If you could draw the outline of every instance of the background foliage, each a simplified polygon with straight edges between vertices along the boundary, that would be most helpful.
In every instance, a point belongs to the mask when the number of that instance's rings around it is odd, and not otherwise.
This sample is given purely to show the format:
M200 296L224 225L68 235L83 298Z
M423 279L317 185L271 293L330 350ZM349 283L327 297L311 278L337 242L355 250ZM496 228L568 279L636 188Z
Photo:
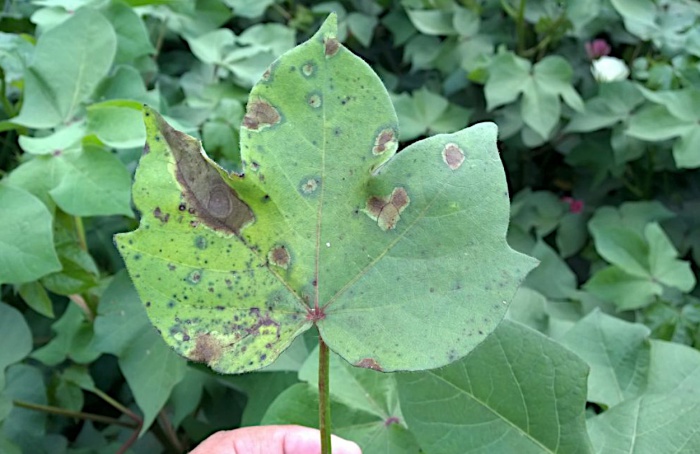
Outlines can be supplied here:
M155 107L181 130L201 137L208 152L230 170L239 167L238 134L248 90L275 57L311 35L330 10L338 12L343 43L370 63L389 89L399 116L403 143L484 120L496 120L513 202L509 243L542 261L517 294L506 321L472 354L443 369L406 374L385 374L352 368L337 358L332 366L335 432L359 442L367 453L558 452L699 452L700 306L696 281L700 259L700 5L690 0L416 0L392 1L350 0L340 2L209 0L34 0L5 2L0 30L0 135L0 282L2 289L0 308L0 453L183 452L215 430L264 423L315 424L315 340L312 333L299 340L265 372L222 377L174 355L153 330L111 241L113 233L134 229L137 222L130 205L130 180L145 138L140 109L143 102ZM606 54L624 61L630 73L591 72L592 61Z

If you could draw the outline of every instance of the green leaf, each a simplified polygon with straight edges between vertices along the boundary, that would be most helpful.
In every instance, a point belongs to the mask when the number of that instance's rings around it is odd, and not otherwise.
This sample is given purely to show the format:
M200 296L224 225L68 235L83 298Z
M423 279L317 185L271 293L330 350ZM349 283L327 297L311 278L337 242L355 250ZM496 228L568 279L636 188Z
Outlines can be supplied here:
M418 137L435 133L443 133L466 126L469 121L470 111L459 106L449 103L445 98L426 89L425 87L410 94L405 93L393 96L392 100L399 119L400 132L399 140L406 141L414 139Z
M0 427L0 436L4 436L21 448L22 453L50 454L49 450L45 449L42 442L55 437L46 433L47 413L17 407L14 405L11 411ZM43 380L42 373L38 368L23 364L16 364L9 368L6 375L7 382L5 387L2 391L3 395L12 400L20 400L41 405L47 405L46 387Z
M63 210L76 216L102 216L120 214L132 216L130 201L129 174L124 165L114 154L95 145L85 145L82 151L75 153L68 153L49 158L48 167L55 169L51 176L56 179L49 193L58 206Z
M245 393L247 397L247 401L244 412L241 416L241 426L247 426L260 425L265 414L272 403L282 392L295 384L299 383L296 372L260 372L253 374L246 374L226 377L226 381L233 384L237 388L242 389Z
M18 291L20 295L27 305L37 312L48 317L53 318L54 314L52 302L43 285L35 281L36 282L31 282L20 285Z
M645 40L650 39L658 29L656 22L656 6L652 0L611 0L612 4L617 11L623 17L627 30Z
M524 286L519 288L509 308L506 318L524 325L543 333L547 331L549 321L549 317L546 310L547 298L535 291Z
M32 334L22 314L16 309L0 301L0 331L4 335L3 348L0 352L0 391L3 387L5 382L4 376L6 368L10 365L18 362L25 358L32 350Z
M330 390L332 402L333 433L358 443L365 453L396 453L419 452L419 447L408 429L398 404L398 399L395 375L353 367L336 355L332 354L330 360ZM317 389L318 379L317 367L318 361L318 348L308 359L299 374L300 379L308 382L309 387L305 384L294 385L279 395L270 406L262 420L262 424L299 424L312 427L318 427L318 393Z
M626 131L630 136L649 141L655 141L666 140L686 134L693 126L688 121L682 120L671 114L666 106L659 105L651 105L642 109L632 116L630 120L629 127Z
M122 272L117 274L104 292L98 309L99 313L94 325L95 333L94 349L118 356L120 368L144 417L142 433L147 430L166 402L176 384L183 379L187 364L169 349L149 323L142 304L126 274Z
M678 259L678 253L673 245L657 222L649 222L649 219L662 218L666 215L661 211L643 213L644 208L655 206L648 204L638 205L628 204L619 211L606 207L600 207L588 225L595 242L596 249L601 256L616 266L598 271L586 285L587 289L600 297L614 302L622 310L642 307L650 302L654 295L661 295L664 285L674 287L686 292L693 289L696 282L689 263Z
M88 128L106 145L113 148L134 148L143 146L146 138L142 118L142 104L131 101L112 101L92 104L88 109Z
M395 374L388 374L362 368L353 367L336 354L331 354L329 362L330 371L330 394L334 399L350 408L376 416L383 423L396 417L398 423L405 427L400 410L396 385ZM299 372L299 379L308 383L318 389L318 374L319 352L317 347L307 359Z
M68 359L80 364L86 364L95 360L101 354L91 345L94 335L92 323L86 319L84 311L76 304L70 303L61 317L51 326L56 335L49 343L37 349L32 353L31 357L49 366L55 366Z
M83 293L96 286L98 282L99 272L98 268L89 252L83 249L76 231L75 222L72 217L57 210L54 226L54 235L57 251L62 267L60 271L48 274L41 278L41 282L49 291L61 295L69 295Z
M532 66L530 62L509 51L496 56L489 66L489 77L484 88L488 110L514 102L522 93L521 114L525 123L544 139L548 138L558 122L561 114L561 99L574 110L584 111L584 104L580 97L570 84L573 72L569 63L560 56L548 56Z
M413 25L422 33L428 35L452 35L457 33L453 25L453 12L444 10L433 9L419 10L413 10L407 9L406 12Z
M565 214L560 220L556 235L556 245L562 258L567 258L572 256L584 247L588 238L588 233L586 227L586 218L583 214L570 212Z
M608 266L594 273L584 286L585 289L600 298L604 300L612 302L620 310L631 310L647 306L653 301L655 295L660 295L663 291L663 287L647 278L630 274L616 266Z
M101 79L107 75L115 55L117 40L113 27L101 14L89 8L80 8L70 18L45 33L39 38L31 65L27 68L25 76L25 96L19 116L11 121L32 128L50 128L70 120L78 114L81 103L89 97Z
M191 359L205 362L217 371L232 373L253 370L269 365L295 338L315 323L329 346L352 364L384 370L419 369L442 366L469 352L499 323L520 281L536 262L510 249L505 240L508 215L508 192L496 146L496 127L486 123L449 135L439 135L414 144L395 156L398 131L390 99L371 69L337 42L335 16L331 16L313 38L280 58L252 91L241 131L241 150L246 176L230 175L209 160L197 141L170 128L154 111L146 111L148 145L136 175L133 200L142 213L140 229L115 238L151 319L174 349ZM415 332L423 333L420 350L415 346ZM425 330L425 326L441 326L440 330Z
M374 31L378 23L377 17L357 12L352 12L347 17L347 21L349 30L356 39L365 47L369 47L371 43Z
M617 123L627 121L630 117L632 111L643 102L644 98L635 84L627 80L599 84L599 95L586 102L584 111L576 113L566 127L564 131L573 132L590 132L611 126Z
M590 453L590 443L586 434L584 408L586 396L586 378L588 369L585 363L572 353L540 334L511 321L505 321L488 338L467 357L448 367L429 371L397 375L401 408L410 428L425 451L445 454L471 452L526 453Z
M532 256L540 260L540 265L529 274L525 281L525 285L541 293L549 299L558 300L565 300L571 297L575 293L577 286L576 276L558 254L548 244L539 239L537 243L530 253Z
M22 189L0 184L0 219L8 220L0 231L0 283L21 283L33 281L44 275L62 269L54 247L51 214L40 200Z
M20 136L19 141L19 145L25 152L38 155L43 155L73 151L80 148L81 142L86 132L86 130L84 122L75 122L63 128L58 129L50 135L40 137Z
M128 63L138 58L155 52L155 49L151 43L145 25L143 21L136 11L120 1L112 1L101 11L112 24L116 33L117 41L117 47L115 59L115 64L124 63Z
M260 0L253 2L246 0L224 0L224 3L231 7L235 15L246 18L253 19L257 18L264 14L265 10L270 6L275 3L275 0Z
M697 383L700 378L700 353L696 350L677 344L648 339L649 329L642 325L628 323L596 311L578 323L562 338L562 343L586 360L591 366L589 385L589 400L611 407L588 420L589 432L597 453L621 452L695 452L700 446L697 428L691 421L695 421L700 410L700 399L697 395Z
M673 146L674 160L679 168L691 168L700 167L700 155L697 151L700 144L700 135L697 129L697 125L700 120L700 90L694 89L655 92L641 88L642 94L648 99L657 104L643 109L632 117L627 132L630 136L651 141L663 140L678 137Z
M643 393L647 382L647 374L649 366L649 344L648 339L650 331L645 325L629 323L595 310L579 322L560 339L561 343L587 362L591 369L588 382L588 401L607 407L611 407Z

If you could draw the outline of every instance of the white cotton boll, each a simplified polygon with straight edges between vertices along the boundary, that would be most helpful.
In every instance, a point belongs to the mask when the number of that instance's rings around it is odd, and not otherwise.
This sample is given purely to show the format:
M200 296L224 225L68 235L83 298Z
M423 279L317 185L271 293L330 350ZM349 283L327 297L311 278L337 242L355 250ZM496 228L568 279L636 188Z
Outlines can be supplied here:
M612 82L626 79L629 75L629 69L623 60L614 57L604 56L597 59L592 62L591 71L595 79L599 82Z

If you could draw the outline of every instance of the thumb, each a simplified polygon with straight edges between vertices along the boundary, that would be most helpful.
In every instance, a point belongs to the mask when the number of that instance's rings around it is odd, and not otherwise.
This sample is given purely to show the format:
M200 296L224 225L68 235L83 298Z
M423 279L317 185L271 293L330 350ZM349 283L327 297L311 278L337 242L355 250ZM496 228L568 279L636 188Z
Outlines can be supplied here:
M295 425L277 425L275 426L267 426L247 427L234 430L217 432L199 445L191 454L321 454L320 431L316 429ZM362 454L359 447L356 443L332 435L332 454Z

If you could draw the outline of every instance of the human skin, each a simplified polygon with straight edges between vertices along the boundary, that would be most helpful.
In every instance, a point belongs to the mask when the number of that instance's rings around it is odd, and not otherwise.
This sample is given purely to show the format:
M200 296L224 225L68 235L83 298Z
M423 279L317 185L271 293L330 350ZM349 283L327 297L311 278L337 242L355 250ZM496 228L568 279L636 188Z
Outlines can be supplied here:
M295 425L272 425L264 426L247 427L228 431L221 431L211 435L189 454L321 454L320 432L316 429ZM359 446L353 442L334 436L332 438L332 454L362 454Z

